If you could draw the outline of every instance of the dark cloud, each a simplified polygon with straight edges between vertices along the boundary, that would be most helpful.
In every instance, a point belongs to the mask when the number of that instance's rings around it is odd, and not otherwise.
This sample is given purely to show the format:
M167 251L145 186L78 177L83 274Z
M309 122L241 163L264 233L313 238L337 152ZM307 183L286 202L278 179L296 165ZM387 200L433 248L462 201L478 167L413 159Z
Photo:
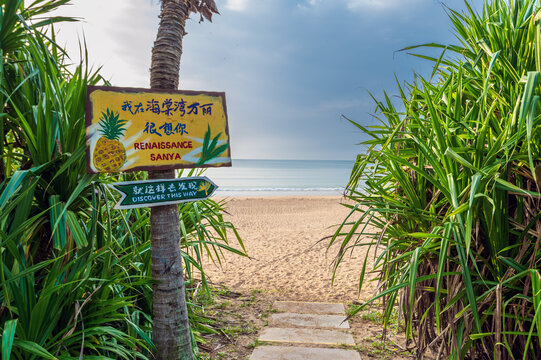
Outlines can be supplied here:
M412 79L414 71L423 74L429 74L430 64L397 51L409 45L432 42L450 43L453 39L442 4L431 0L390 1L388 7L366 6L371 1L303 1L269 0L252 2L249 11L230 11L226 8L213 24L190 24L190 34L185 41L182 77L190 82L195 78L200 85L227 90L232 141L254 146L249 148L240 144L238 157L321 159L353 159L359 148L355 146L362 139L354 127L342 118L343 114L366 125L375 122L371 115L376 105L369 99L368 90L381 99L384 89L391 94L397 93L395 75L402 81ZM449 6L459 5L460 1L448 1Z

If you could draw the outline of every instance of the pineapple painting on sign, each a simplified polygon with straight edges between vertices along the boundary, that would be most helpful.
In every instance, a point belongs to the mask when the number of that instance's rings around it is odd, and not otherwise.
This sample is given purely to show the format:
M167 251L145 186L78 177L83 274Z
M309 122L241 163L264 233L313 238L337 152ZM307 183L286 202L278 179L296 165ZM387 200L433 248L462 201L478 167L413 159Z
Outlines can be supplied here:
M122 126L128 121L124 120L120 120L118 112L110 111L108 107L100 118L98 131L101 135L95 145L92 157L92 161L95 169L99 172L118 172L125 163L126 161L126 150L120 139L126 129Z
M231 166L230 147L225 98L224 92L185 91L168 91L127 88L87 86L86 118L87 152L87 169L89 173L172 169L179 168L212 167Z

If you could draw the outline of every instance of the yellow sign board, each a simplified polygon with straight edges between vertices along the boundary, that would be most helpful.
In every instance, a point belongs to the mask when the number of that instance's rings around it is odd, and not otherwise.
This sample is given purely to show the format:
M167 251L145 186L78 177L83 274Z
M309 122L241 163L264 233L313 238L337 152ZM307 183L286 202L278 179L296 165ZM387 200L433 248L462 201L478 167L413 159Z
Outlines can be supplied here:
M109 87L88 86L87 91L86 115L87 169L88 173L133 171L146 170L144 171L184 168L231 166L228 125L224 92L185 91L172 91Z

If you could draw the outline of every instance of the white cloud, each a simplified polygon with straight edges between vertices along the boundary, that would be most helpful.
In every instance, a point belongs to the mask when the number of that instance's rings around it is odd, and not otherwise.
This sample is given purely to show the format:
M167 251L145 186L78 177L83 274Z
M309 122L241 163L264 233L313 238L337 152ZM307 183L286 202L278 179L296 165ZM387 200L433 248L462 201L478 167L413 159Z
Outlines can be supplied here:
M413 6L417 4L422 0L346 0L345 2L348 9L352 11L373 10L384 10L401 8Z
M314 9L312 8L317 8L326 1L324 0L303 0L304 1L299 3L298 2L297 7L304 10Z
M249 0L227 0L226 3L225 7L228 9L235 11L243 11L247 10Z
M303 2L298 4L298 7L305 10L312 9L330 9L338 7L344 7L349 11L358 13L361 12L368 12L390 10L399 10L413 7L427 0L303 0Z

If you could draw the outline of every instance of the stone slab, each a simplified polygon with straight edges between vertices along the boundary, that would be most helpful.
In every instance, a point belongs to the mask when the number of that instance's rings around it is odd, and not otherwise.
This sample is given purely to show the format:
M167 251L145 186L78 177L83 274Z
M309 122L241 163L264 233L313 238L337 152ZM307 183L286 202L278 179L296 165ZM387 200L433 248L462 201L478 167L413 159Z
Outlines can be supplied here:
M322 344L320 345L346 345L355 346L354 340L351 334L344 331L336 329L332 330L323 329L301 328L277 328L271 327L263 330L259 338L260 341L274 342L291 343Z
M335 360L362 360L358 352L353 350L321 348L297 347L271 346L260 346L255 349L250 358L250 360L328 360L330 359Z
M349 329L348 321L344 321L347 317L343 315L299 314L295 313L272 313L270 324L277 327L303 327L326 328L334 328Z
M335 303L304 302L282 301L276 301L273 306L274 309L280 312L295 313L322 314L345 314L345 309L343 304Z

